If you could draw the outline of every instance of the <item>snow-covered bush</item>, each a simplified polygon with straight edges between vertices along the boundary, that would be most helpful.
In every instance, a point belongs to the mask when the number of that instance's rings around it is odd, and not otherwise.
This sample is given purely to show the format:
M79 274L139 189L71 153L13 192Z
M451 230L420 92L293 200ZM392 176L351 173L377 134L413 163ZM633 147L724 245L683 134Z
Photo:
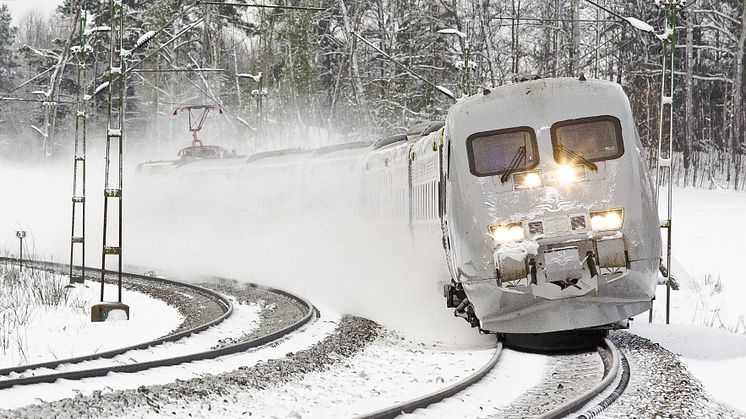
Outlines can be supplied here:
M81 315L86 315L87 302L82 300L78 297L72 297L69 289L64 287L68 282L65 276L46 270L27 267L21 268L16 264L5 262L0 265L0 350L4 356L12 346L17 353L25 354L25 329L31 320L36 310L53 310L64 307L80 311Z

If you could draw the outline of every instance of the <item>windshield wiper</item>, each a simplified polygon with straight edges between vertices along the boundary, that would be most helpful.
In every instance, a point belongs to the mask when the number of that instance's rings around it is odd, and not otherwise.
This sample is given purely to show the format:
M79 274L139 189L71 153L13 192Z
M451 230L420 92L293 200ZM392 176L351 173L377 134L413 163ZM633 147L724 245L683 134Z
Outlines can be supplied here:
M526 146L521 146L516 152L510 164L504 173L500 176L501 183L504 184L509 179L510 175L517 171L518 168L521 163L521 161L525 161L526 155Z
M579 162L586 166L590 169L594 171L598 171L598 168L596 164L590 161L581 155L569 149L562 144L558 144L557 148L559 152L563 153L567 156L574 162Z

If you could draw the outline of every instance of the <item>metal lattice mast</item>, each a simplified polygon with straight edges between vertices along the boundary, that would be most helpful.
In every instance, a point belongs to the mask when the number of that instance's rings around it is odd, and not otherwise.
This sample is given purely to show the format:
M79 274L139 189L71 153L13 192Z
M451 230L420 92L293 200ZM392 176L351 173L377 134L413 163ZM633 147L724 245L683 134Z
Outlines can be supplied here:
M86 126L87 116L83 85L85 77L85 70L89 53L92 49L87 43L86 34L87 18L86 13L81 7L79 11L80 17L78 24L78 45L72 48L77 60L77 68L76 117L74 151L73 182L70 259L69 284L84 283L86 265L85 260L86 205ZM77 276L73 272L76 244L80 247L81 274ZM80 223L77 222L80 216Z
M660 185L665 176L667 180L667 202L665 215L661 220L661 228L666 230L666 254L665 258L666 294L666 324L670 324L670 305L672 282L671 262L672 214L673 179L673 160L674 120L675 114L674 110L676 35L677 13L687 2L680 0L663 0L657 2L663 9L666 25L664 35L660 36L662 44L661 101L659 119L659 134L657 156L656 185L656 194L659 201L661 196ZM666 115L670 121L665 124Z
M101 283L101 301L104 302L104 281L107 264L107 257L112 256L117 259L118 303L122 302L122 189L124 124L126 105L126 83L125 64L126 52L123 48L123 43L126 11L122 0L111 0L110 60L109 75L109 98L108 121L105 155L105 176L103 230L103 241ZM109 226L116 226L117 232L113 245L109 244L110 238ZM117 211L112 211L111 200L116 202Z

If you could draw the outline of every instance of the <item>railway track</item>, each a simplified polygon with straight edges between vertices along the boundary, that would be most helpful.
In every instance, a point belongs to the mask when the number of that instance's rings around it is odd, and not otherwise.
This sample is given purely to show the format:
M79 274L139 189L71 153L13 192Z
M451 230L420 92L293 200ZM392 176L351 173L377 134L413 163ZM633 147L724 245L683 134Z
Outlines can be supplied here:
M423 409L433 404L444 400L455 395L470 386L478 382L490 372L494 368L498 361L503 348L502 342L498 342L494 352L489 361L477 371L461 380L445 388L402 403L367 414L358 417L357 419L383 419L394 418L402 414L406 414L411 413L418 409Z
M514 417L518 418L535 417L546 419L562 418L572 415L585 419L593 418L613 403L623 392L629 380L629 366L624 355L619 352L612 342L607 339L596 349L603 365L601 379L590 385L573 393L561 401L533 399L528 397L513 405L496 416L490 416L495 418ZM492 371L498 362L503 347L500 341L491 359L479 370L446 388L381 410L360 416L356 419L387 419L414 412L418 409L424 409L433 404L446 400L478 382ZM536 392L543 393L550 388L561 388L578 385L565 381L566 377L559 377L559 382L551 377ZM603 399L589 406L590 402L608 391L618 377L618 385ZM593 368L599 367L597 363Z
M543 419L554 419L575 416L586 419L593 418L613 403L624 391L629 381L629 364L624 356L609 339L605 339L596 349L601 361L601 365L588 354L555 355L547 379L531 390L522 398L495 417L510 418L537 417ZM602 400L590 405L592 401L608 391L618 377L618 385Z
M0 370L0 389L43 383L52 383L60 379L71 380L104 376L110 373L133 373L158 367L171 366L244 352L277 340L319 317L319 313L308 301L283 291L257 287L267 291L276 293L294 301L305 309L305 313L302 318L287 326L266 335L208 350L143 362L132 361L122 364L118 362L93 368L84 367L88 361L107 359L132 351L153 347L191 335L223 321L230 316L234 309L231 301L217 292L198 286L150 276L128 274L128 279L183 288L211 298L225 309L221 315L201 325L152 341L103 353L39 364ZM629 367L624 357L608 339L596 349L602 361L602 367L587 354L569 355L570 364L564 366L564 371L573 370L594 378L584 381L570 382L567 376L559 376L551 372L543 384L532 391L536 394L548 394L547 389L572 387L574 391L564 394L559 398L533 398L530 392L518 402L499 413L499 417L525 417L558 418L573 415L586 419L593 418L617 399L623 392L629 380ZM474 373L443 389L358 417L358 419L374 419L391 418L425 408L455 395L478 382L493 371L499 360L503 349L502 343L498 342L489 361ZM618 386L605 398L591 406L590 402L609 390L618 377ZM35 266L54 270L65 269L64 265L44 262Z
M163 337L134 345L77 357L0 369L0 380L7 376L14 374L21 374L27 371L43 369L53 369L65 364L73 364L100 359L109 359L127 352L144 349L179 340L219 324L232 315L234 307L229 299L216 292L200 286L150 276L128 273L123 275L129 287L136 281L140 288L157 286L161 289L165 288L167 292L178 293L183 297L185 292L193 297L202 297L195 302L205 307L205 311L214 312L212 318L190 327L190 320L185 321L175 332ZM57 263L40 261L31 261L23 264L29 268L44 269L54 271L58 273L66 273L69 266ZM87 268L87 271L91 272L90 279L98 279L101 271L93 268ZM6 262L17 263L17 260L6 258L0 258L0 263ZM215 307L209 307L211 302ZM1 383L0 388L4 388Z
M200 286L172 281L167 279L127 273L127 279L150 282L155 284L172 286L211 297L225 309L222 315L204 324L162 338L125 348L79 357L38 364L0 370L0 390L20 386L43 383L52 383L60 379L71 380L79 380L84 378L101 377L113 372L132 373L147 370L152 368L177 365L190 362L217 358L223 356L243 352L269 343L285 336L320 317L318 310L307 300L284 291L255 285L250 285L262 290L280 295L303 307L304 315L296 321L264 335L202 351L143 362L137 362L130 356L130 362L124 363L118 362L103 366L87 367L89 361L109 359L129 352L156 347L165 343L177 340L206 329L223 321L233 313L233 305L227 298L216 292ZM35 266L53 270L66 269L64 265L47 262L34 262ZM92 273L97 270L88 268Z

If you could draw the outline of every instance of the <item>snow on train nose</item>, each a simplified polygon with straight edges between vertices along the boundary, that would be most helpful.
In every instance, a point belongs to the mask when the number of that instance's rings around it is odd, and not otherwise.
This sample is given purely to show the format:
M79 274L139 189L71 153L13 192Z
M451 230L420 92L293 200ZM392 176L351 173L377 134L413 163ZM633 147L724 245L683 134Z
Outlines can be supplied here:
M621 228L623 224L623 209L559 216L543 220L532 220L525 228L523 223L504 224L489 227L496 246L493 256L498 282L504 290L529 291L535 296L550 299L557 299L581 296L598 289L599 283L603 284L621 278L628 265L624 237Z

